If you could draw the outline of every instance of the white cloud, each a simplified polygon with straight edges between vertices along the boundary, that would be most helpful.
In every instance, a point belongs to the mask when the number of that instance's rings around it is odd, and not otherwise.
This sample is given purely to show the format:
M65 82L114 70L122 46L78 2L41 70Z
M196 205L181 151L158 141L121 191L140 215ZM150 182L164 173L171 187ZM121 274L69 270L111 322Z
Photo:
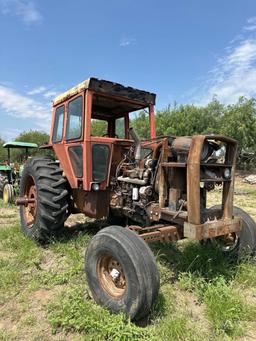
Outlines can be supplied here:
M7 114L11 116L25 119L29 119L35 124L44 130L48 131L50 126L51 112L49 106L46 104L36 101L32 98L23 95L19 93L11 88L1 85L0 86L0 108L4 110Z
M216 65L208 74L203 85L197 88L197 95L192 100L197 103L203 105L209 102L216 95L218 100L225 104L230 104L236 102L240 96L252 97L256 95L256 41L253 30L253 25L256 24L256 17L248 19L247 23L251 25L251 29L246 28L245 26L247 34L238 37L232 41L230 45L226 48L223 56L216 61Z
M32 24L41 21L42 17L41 13L37 10L34 1L30 0L0 0L0 9L3 15L14 15L21 18L24 23L28 24Z
M45 98L49 99L53 99L57 94L57 92L52 90L48 90L50 91L46 91L43 95Z
M247 20L247 24L244 28L244 30L251 31L252 31L256 30L256 17L252 17Z
M32 89L27 92L27 95L33 96L36 95L40 95L44 97L46 99L52 99L57 95L57 91L54 90L52 86L48 87L44 86L39 86Z
M47 88L44 86L41 86L37 87L27 92L28 95L35 95L45 93L43 92L47 91Z
M136 39L132 38L123 38L120 42L120 46L122 47L126 47L132 45L134 45L136 43Z

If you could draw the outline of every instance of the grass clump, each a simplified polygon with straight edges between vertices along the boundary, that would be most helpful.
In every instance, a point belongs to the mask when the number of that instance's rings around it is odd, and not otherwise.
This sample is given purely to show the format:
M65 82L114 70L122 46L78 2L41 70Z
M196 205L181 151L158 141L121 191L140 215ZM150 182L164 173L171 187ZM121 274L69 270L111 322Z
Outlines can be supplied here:
M235 337L243 335L245 328L247 322L256 320L256 308L251 306L246 303L244 297L234 288L235 282L228 283L222 276L209 282L202 278L198 278L192 274L182 274L180 277L179 284L181 288L194 293L200 302L204 304L205 315L217 335L221 334Z
M22 286L30 280L31 272L34 267L36 262L40 262L42 254L42 250L36 246L37 245L20 233L18 226L0 228L0 248L3 256L0 260L0 302L4 302L8 297L19 293Z
M175 313L175 315L168 318L160 324L159 329L160 332L159 339L165 341L177 341L188 340L195 341L206 340L205 335L200 335L200 334L195 326L193 327L190 323L189 317L187 314L183 313Z
M11 340L12 336L11 333L10 333L7 331L3 329L0 329L0 341L7 341Z
M57 297L56 301L48 305L48 319L53 328L53 331L56 332L61 330L67 332L78 332L86 335L86 340L106 340L110 341L121 340L153 340L153 334L146 330L135 325L128 320L121 314L114 315L99 306L95 305L93 301L89 299L85 299L84 291L82 286L74 286Z
M151 322L154 327L154 334L157 340L166 341L178 341L185 340L198 341L202 340L203 341L207 340L207 336L204 329L200 328L198 324L194 324L194 320L191 319L190 311L185 308L185 302L172 284L164 284L161 288L160 294L152 312L151 317Z
M232 286L227 285L227 284L223 278L219 278L219 280L214 283L210 283L207 287L204 296L204 301L206 308L206 315L211 323L217 334L219 334L223 332L229 335L234 337L239 336L243 334L244 327L244 323L248 321L253 321L256 317L256 309L246 304L238 292L235 291Z
M234 338L243 335L246 326L249 321L254 321L256 317L256 308L246 302L245 295L237 289L242 288L255 287L256 283L255 267L255 263L251 258L240 261L222 254L219 249L208 245L204 246L194 243L189 243L183 247L183 253L184 257L181 261L178 266L182 271L178 277L178 286L183 290L193 293L200 304L203 304L205 318L209 321L216 336L220 335Z
M256 257L252 258L248 258L239 264L237 272L235 278L236 283L237 283L243 287L256 288L256 273L255 269L256 265Z
M195 274L191 273L181 273L179 277L179 287L184 290L188 291L195 294L200 303L201 302L202 302L204 298L204 294L207 288L207 283L205 279L201 277L197 277Z
M84 277L83 269L79 266L80 267L73 267L61 272L57 272L52 270L39 272L37 279L39 283L47 287L47 288L51 288L57 285L62 285L67 284L79 275L79 277Z

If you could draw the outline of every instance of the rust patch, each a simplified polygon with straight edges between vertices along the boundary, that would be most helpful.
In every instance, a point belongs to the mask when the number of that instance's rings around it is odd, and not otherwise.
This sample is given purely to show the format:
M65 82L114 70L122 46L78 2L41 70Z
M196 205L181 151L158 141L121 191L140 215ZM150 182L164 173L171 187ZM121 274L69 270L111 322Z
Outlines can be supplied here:
M207 221L206 223L197 225L186 222L184 224L184 236L188 238L199 240L211 238L213 238L231 233L238 232L240 231L242 226L240 217L235 217L234 219L220 220Z

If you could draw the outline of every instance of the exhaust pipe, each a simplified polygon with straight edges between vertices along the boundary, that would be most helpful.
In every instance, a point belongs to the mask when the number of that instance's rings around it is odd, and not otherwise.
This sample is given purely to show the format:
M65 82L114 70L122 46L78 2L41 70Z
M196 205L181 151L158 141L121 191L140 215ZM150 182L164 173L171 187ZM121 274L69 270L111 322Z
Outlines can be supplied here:
M130 127L129 132L130 136L131 136L135 143L135 158L136 164L139 164L139 162L141 159L141 143L140 139L132 127L131 129Z

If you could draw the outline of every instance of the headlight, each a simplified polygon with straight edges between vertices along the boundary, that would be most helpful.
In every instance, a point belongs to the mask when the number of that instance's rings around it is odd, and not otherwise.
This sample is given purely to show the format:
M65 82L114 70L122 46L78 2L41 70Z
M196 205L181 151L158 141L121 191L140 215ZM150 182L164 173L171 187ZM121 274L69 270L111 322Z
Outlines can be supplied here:
M224 171L224 173L223 174L225 179L229 179L231 176L231 170L229 168L225 168Z
M99 191L100 187L101 186L97 183L93 183L92 186L92 190L97 191Z

